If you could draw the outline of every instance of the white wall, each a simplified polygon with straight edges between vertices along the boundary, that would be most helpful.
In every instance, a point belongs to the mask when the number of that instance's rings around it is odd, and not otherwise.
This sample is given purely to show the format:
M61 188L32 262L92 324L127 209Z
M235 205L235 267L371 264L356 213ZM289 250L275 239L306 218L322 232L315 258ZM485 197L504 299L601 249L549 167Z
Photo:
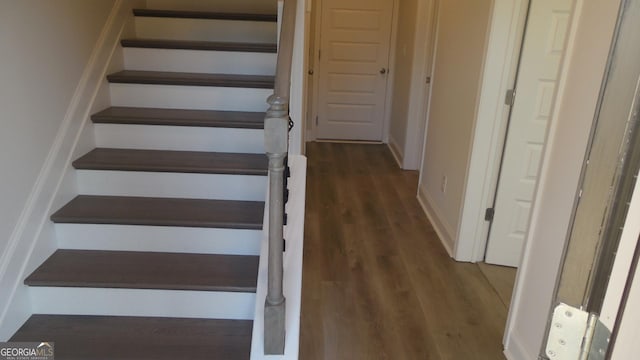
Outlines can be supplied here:
M92 133L84 127L91 112L108 105L109 99L104 76L126 19L132 17L129 5L144 5L138 1L106 0L69 0L49 1L26 0L22 1L0 1L0 52L3 56L0 71L0 106L3 126L0 132L0 165L3 170L1 179L0 198L0 339L6 338L30 313L28 290L22 284L22 278L56 248L52 225L48 220L50 212L75 193L75 182L71 174L70 161L75 154L92 146Z
M0 108L2 112L2 130L0 134L0 166L3 170L0 197L0 251L4 252L51 148L95 43L115 0L64 0L50 1L24 0L24 1L0 1L0 51L2 55L2 65L0 69Z
M277 0L182 0L178 1L174 0L147 0L147 8L154 9L194 10L197 11L220 11L243 12L268 13L275 14L277 10Z
M419 187L419 197L447 250L451 253L460 217L469 160L471 144L479 97L479 92L485 55L492 4L492 0L452 0L441 2L439 7L434 69L431 92L431 101L424 158L421 170L421 181ZM443 175L447 177L446 192L441 191Z
M558 105L550 123L549 135L546 147L522 263L519 269L505 337L505 353L509 359L536 359L542 343L560 262L566 238L582 165L615 23L619 1L605 0L577 0L575 13L577 17L572 26L567 51L567 56L558 91Z

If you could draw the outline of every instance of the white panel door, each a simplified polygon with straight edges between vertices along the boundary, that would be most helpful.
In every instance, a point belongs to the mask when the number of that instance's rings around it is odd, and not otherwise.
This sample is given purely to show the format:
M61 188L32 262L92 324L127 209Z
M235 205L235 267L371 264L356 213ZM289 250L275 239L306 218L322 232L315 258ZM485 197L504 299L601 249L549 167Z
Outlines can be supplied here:
M317 138L321 139L381 141L383 133L383 119L384 119L393 0L322 0L320 62L318 103Z
M566 40L573 0L532 0L523 46L517 84L517 92L509 124L495 204L495 213L489 236L485 261L489 263L514 267L519 265L525 236L528 226L531 206L537 181L542 150L545 142L548 122L554 108L558 76L566 44Z

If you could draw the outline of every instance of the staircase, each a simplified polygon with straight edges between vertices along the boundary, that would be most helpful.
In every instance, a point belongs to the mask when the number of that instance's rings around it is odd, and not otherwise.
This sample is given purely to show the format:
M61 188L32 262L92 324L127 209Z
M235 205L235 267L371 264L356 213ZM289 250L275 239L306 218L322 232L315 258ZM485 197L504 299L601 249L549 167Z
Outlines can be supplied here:
M136 38L121 39L125 68L108 76L112 106L92 115L96 148L73 161L79 195L51 215L56 228L58 249L23 281L29 288L34 313L9 341L53 341L57 359L246 359L250 357L254 311L257 300L256 292L267 186L268 160L264 153L264 123L267 97L273 92L276 57L276 15L145 9L135 9Z

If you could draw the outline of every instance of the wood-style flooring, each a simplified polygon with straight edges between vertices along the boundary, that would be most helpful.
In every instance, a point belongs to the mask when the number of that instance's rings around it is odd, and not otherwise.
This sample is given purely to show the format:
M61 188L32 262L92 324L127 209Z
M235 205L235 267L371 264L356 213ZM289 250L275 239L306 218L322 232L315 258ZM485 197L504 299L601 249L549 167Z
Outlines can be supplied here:
M508 307L477 264L454 262L446 252L416 199L418 172L400 170L385 145L309 143L307 147L308 165L300 355L301 360L378 359L417 359L488 360L503 359L502 340Z

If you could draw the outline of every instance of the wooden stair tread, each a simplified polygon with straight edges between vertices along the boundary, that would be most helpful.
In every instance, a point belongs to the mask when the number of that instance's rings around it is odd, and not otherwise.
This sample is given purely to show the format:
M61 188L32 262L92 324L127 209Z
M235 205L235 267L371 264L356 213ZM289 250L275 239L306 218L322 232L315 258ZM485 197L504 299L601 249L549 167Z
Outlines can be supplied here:
M194 41L178 40L152 39L123 39L120 44L124 47L166 49L193 50L222 51L268 53L277 53L277 44L273 43L253 43L231 42Z
M256 288L259 256L149 252L78 250L58 250L25 279L25 284L31 286L149 289L242 292L255 292Z
M183 126L206 127L248 128L251 129L264 129L265 112L243 112L208 110L199 110L156 108L116 107L110 107L91 116L93 123L129 124L146 125Z
M277 14L244 13L197 11L179 10L148 9L133 9L134 16L147 17L183 18L196 19L227 20L250 21L273 22L277 22Z
M256 75L220 74L202 73L176 72L154 71L128 70L124 70L108 75L107 78L110 83L123 83L144 84L167 85L200 86L234 87L271 89L274 85L274 76Z
M208 359L249 360L253 322L248 320L195 319L177 318L143 317L86 316L72 315L45 315L37 314L31 316L9 341L20 342L39 342L45 340L55 342L55 356L59 359L85 360L90 359L136 359L141 360Z
M96 148L73 162L73 168L87 170L109 170L196 173L246 175L267 175L268 159L265 154L224 153L189 151L145 150L101 148Z
M108 224L166 226L203 227L249 229L262 229L264 206L264 202L248 201L192 199L140 197L110 196L79 195L51 216L52 221L59 223Z

